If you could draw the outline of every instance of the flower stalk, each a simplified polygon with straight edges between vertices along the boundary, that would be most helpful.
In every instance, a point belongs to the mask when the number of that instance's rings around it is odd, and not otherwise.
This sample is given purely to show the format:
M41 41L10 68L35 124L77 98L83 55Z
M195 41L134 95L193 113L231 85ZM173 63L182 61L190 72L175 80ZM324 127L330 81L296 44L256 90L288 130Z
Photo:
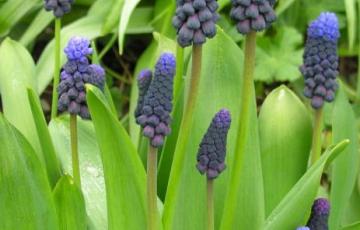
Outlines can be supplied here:
M214 181L211 179L207 179L207 229L210 230L214 230L214 191L213 187Z
M158 219L157 198L157 148L153 147L150 143L149 146L148 150L147 169L147 216L148 230L157 230Z
M71 149L72 161L73 177L75 182L78 187L81 188L81 184L80 171L79 164L78 145L77 125L77 117L75 114L71 114L70 117L70 129Z
M315 110L314 122L313 131L312 147L311 154L311 165L312 165L320 158L321 154L321 148L322 144L321 137L322 133L323 115L323 109L321 108L322 109Z
M57 116L58 100L58 93L57 89L59 84L60 72L60 53L61 31L61 18L56 18L55 21L55 56L54 69L53 86L52 101L51 118L53 119Z

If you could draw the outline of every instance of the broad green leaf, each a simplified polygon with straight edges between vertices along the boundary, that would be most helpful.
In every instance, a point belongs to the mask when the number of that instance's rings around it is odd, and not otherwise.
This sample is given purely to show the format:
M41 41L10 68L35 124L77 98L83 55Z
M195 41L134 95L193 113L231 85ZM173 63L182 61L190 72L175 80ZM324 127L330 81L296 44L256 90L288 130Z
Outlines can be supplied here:
M345 212L358 175L359 158L360 156L358 152L358 140L357 127L354 125L356 121L354 113L343 90L343 86L336 97L333 113L333 124L332 128L333 132L333 143L336 143L344 139L349 139L350 143L348 147L341 156L336 159L333 164L331 183L332 184L330 197L331 205L331 210L329 222L329 228L336 230L342 225L342 220L345 216Z
M175 150L165 202L163 219L164 229L180 230L185 229L190 230L194 229L201 230L206 228L206 178L200 175L195 166L197 153L199 144L209 125L215 113L222 108L226 108L230 110L232 117L235 118L239 115L239 106L240 102L239 93L241 89L241 78L243 54L236 44L218 27L218 33L216 37L207 41L203 48L202 70L198 98L193 116L193 126L184 152L179 152ZM233 119L232 127L230 130L228 141L228 153L226 162L229 167L215 182L215 196L216 224L218 227L222 215L223 205L233 158L233 153L236 134L237 119ZM187 77L187 84L190 79ZM178 142L177 145L184 144ZM253 184L257 185L258 181Z
M348 226L343 227L341 230L360 230L360 222L358 222L353 224L352 224Z
M53 14L54 13L45 11L45 9L41 9L36 16L29 26L27 28L25 32L21 37L19 42L23 45L27 46L43 31L45 27L49 25L54 18Z
M32 230L39 230L58 229L57 222L57 218L54 204L52 198L50 186L43 166L38 159L34 150L24 136L5 120L4 116L0 113L0 144L1 148L0 153L0 214L1 218L0 225L0 229L5 230L23 229Z
M35 122L40 117L34 118L28 98L27 88L33 89L35 88L34 79L35 67L31 56L23 46L16 42L8 38L0 45L0 89L4 114L8 121L13 125L23 134L33 147L39 159L44 165L48 163L52 165L47 168L47 172L50 178L54 179L54 175L58 174L57 169L51 167L55 165L55 160L51 153L43 152L48 149L40 144L44 141L40 141L41 133L38 133Z
M126 29L128 25L130 18L130 17L138 4L139 4L140 0L129 0L125 1L124 5L121 10L121 14L119 24L119 30L118 28L119 34L118 38L119 40L119 53L122 54L123 52L124 41Z
M146 228L146 208L145 195L146 181L144 168L128 135L123 127L111 111L106 102L105 98L96 87L88 86L87 95L87 99L90 111L94 124L96 132L96 136L100 147L104 171L108 209L108 215L109 229L123 229L142 230Z
M269 215L282 199L303 175L306 172L308 159L310 151L312 139L312 126L310 114L304 105L296 95L289 89L285 86L280 86L268 95L261 109L259 119L259 127L261 154L264 181L265 203L266 216Z
M71 24L63 28L61 32L61 51L65 47L70 38L74 36L82 36L91 39L101 35L100 34L102 23L102 17L95 15L90 15L78 20ZM54 65L54 40L52 40L47 46L40 57L36 67L36 71L37 91L39 93L43 92L53 77ZM61 64L65 64L65 56L63 52L61 52Z
M120 12L122 11L124 3L124 0L107 0L111 2L112 2L112 6L105 19L101 30L102 35L104 35L111 32L115 28L116 28L120 18L121 13Z
M59 230L83 230L87 229L85 203L84 198L82 194L80 189L75 184L73 180L70 176L66 175L61 178L57 184L54 190L53 195L57 213L59 222Z
M355 222L356 222L360 221L360 190L358 187L360 184L360 176L358 179L358 183L354 186L352 194L350 197L349 201L347 202L348 204L345 210L344 217L343 221L342 219L342 224L345 225Z
M28 99L30 104L30 109L31 109L35 124L37 133L37 137L38 136L42 138L39 138L41 149L44 154L44 158L45 164L48 174L50 184L51 184L52 189L59 179L61 175L60 167L54 147L51 138L47 125L42 109L39 98L33 89L27 88Z
M303 226L307 219L313 202L316 197L320 182L321 177L324 170L349 144L349 140L344 140L336 145L329 147L321 157L303 176L294 186L273 211L267 219L265 225L264 230L295 229L299 226Z
M95 136L95 131L91 122L78 119L77 126L78 124L78 141L82 190L85 200L87 213L95 229L107 229L107 211L105 191L105 186L103 169L101 161L99 148ZM72 175L71 149L70 144L69 116L60 116L49 123L49 130L54 143L55 148L61 161L65 173Z
M299 67L302 62L302 50L298 48L303 44L303 40L302 36L295 28L289 27L283 27L278 29L274 37L260 37L257 43L258 47L257 51L255 75L255 80L267 82L280 81L293 81L300 77Z
M33 8L37 6L40 6L40 1L38 0L10 0L3 3L5 4L1 6L0 11L0 37L4 37L17 22L27 13Z

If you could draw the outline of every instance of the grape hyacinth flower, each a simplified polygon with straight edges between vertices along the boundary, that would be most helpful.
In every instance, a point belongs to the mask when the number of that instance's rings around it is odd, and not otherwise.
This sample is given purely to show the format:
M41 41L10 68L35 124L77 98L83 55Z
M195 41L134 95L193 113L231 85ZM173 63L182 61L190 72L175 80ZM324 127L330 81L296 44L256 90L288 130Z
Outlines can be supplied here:
M137 80L138 86L138 97L137 106L134 113L136 119L140 116L142 115L142 109L144 101L145 96L150 85L152 78L152 74L151 70L145 69L139 73Z
M299 227L295 230L309 230L311 229L305 226L303 227Z
M330 210L330 205L327 199L323 198L318 198L320 199L315 200L313 206L312 205L311 215L307 225L311 230L328 230L328 221Z
M193 44L196 45L200 45L206 42L206 38L213 38L216 34L216 28L215 24L219 17L216 11L218 8L218 3L214 0L177 0L177 6L175 14L172 21L173 26L176 28L178 36L177 40L180 46L183 47L189 46Z
M275 3L275 0L231 0L232 6L230 13L231 18L236 21L236 25L238 32L245 35L253 31L260 31L264 30L270 26L276 19L276 15L273 7Z
M137 106L140 112L135 115L138 115L136 121L143 129L143 135L149 138L151 146L157 148L163 145L165 136L170 135L170 125L171 119L170 114L172 110L173 88L173 80L175 73L175 67L176 67L174 54L169 53L163 53L160 57L156 65L153 79L151 81L151 76L149 71L145 71L140 77L139 82L141 80L140 87L144 86L144 90L147 93L143 97L143 103Z
M44 7L46 11L53 11L53 13L56 18L60 18L64 16L63 15L70 12L71 10L71 4L75 3L74 2L74 0L44 0Z
M208 129L201 142L198 152L197 159L198 163L196 167L199 171L202 174L206 173L208 179L215 179L226 168L225 161L226 151L227 137L228 131L230 127L231 121L231 117L229 111L225 109L222 109L216 114L211 123Z
M86 56L92 54L92 49L89 48L90 42L86 39L79 37L74 37L69 42L67 46L64 50L66 54L68 61L63 67L61 74L60 83L58 87L59 98L58 109L61 112L67 111L73 115L78 115L84 119L90 119L90 115L88 109L86 101L86 95L85 84L92 84L103 90L104 88L105 73L101 66L94 64L90 64Z
M338 65L337 43L340 36L338 20L334 13L324 12L314 21L310 25L307 32L308 36L303 57L304 61L303 65L299 68L304 77L305 81L305 85L304 94L306 97L311 99L311 104L314 109L319 109L323 107L324 102L332 102L335 97L335 92L339 86L336 81Z

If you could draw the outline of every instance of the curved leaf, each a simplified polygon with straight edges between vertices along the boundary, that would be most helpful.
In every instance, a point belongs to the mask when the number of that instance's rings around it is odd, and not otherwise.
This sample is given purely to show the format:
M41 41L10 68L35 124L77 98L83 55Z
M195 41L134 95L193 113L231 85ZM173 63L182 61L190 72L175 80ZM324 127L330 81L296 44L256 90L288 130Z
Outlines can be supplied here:
M273 211L267 219L265 225L265 230L294 229L299 226L303 226L308 217L312 204L316 196L319 187L321 176L324 170L349 144L349 140L344 140L336 145L329 147L321 157L304 175L294 186Z
M289 89L285 86L280 86L269 94L266 98L262 106L259 117L259 127L261 154L264 181L265 203L266 216L269 215L282 199L303 175L306 171L312 140L312 126L310 114L304 105L296 95Z
M76 186L73 180L70 176L66 175L61 178L57 184L54 190L53 195L57 213L59 221L59 230L83 230L87 229L86 220L87 222L86 216L85 203L84 198L82 194L80 189Z
M104 171L108 209L108 215L109 229L123 229L142 230L146 228L146 214L145 191L146 185L144 168L134 146L124 128L111 111L106 102L104 97L96 87L89 85L87 92L87 99L90 111L94 124L96 132L96 136L100 147Z
M34 150L22 134L5 120L2 114L0 114L0 144L1 148L0 153L0 214L1 218L0 225L0 229L5 230L23 229L34 230L39 230L58 229L56 212L52 197L49 183L43 166L37 158Z
M329 221L329 229L338 229L342 225L342 221L345 216L345 212L357 178L359 162L358 145L357 127L355 126L356 122L355 115L342 88L344 87L341 87L336 99L333 112L333 124L332 128L333 132L333 143L336 143L344 139L350 139L350 144L343 154L334 161L331 177L331 182L332 182L330 198L331 204L331 211Z

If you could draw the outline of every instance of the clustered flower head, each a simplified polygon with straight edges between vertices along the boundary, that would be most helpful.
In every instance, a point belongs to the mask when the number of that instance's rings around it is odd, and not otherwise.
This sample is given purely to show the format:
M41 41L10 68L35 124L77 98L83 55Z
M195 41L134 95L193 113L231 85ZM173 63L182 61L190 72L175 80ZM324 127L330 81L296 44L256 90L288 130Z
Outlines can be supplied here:
M317 19L310 24L307 33L308 36L303 57L304 61L303 65L300 68L305 80L305 85L304 94L306 97L311 99L311 104L314 109L318 109L322 107L325 101L328 102L332 102L335 97L335 92L339 86L336 81L338 65L337 43L340 36L338 20L335 14L327 12L321 14Z
M311 230L307 227L299 227L295 230Z
M45 8L48 11L53 11L54 16L58 18L59 18L63 17L63 15L70 12L71 10L71 4L75 3L74 2L74 0L44 0Z
M90 43L87 39L79 37L74 37L69 42L67 46L64 50L66 54L68 61L63 67L60 78L60 83L58 87L59 98L58 109L61 113L67 111L73 115L78 115L84 119L90 119L90 115L88 109L86 101L86 97L85 84L91 84L96 86L102 90L104 89L105 73L102 67L98 65L89 63L87 56L92 53L92 49L89 47Z
M219 17L216 11L218 8L218 3L214 0L177 0L177 7L175 15L172 21L173 26L176 28L178 36L177 39L180 46L184 47L189 46L193 44L198 45L202 44L206 42L206 38L213 38L216 34L216 26L215 24Z
M228 131L230 127L231 121L231 117L229 111L225 109L222 109L216 114L211 123L207 131L202 140L198 151L197 160L198 162L196 166L200 173L202 174L206 173L208 179L215 179L226 168L225 161L226 151L227 137Z
M307 224L307 228L308 227L312 230L328 230L328 220L330 212L330 205L327 199L323 198L318 198L320 199L315 200L313 206L312 205L311 215Z
M273 6L275 4L275 0L231 0L232 4L232 8L230 14L231 18L237 22L236 26L239 33L243 34L247 34L253 31L261 31L269 27L276 19L276 15Z
M175 67L176 67L174 54L169 53L165 53L160 56L155 67L154 77L152 77L151 71L147 70L141 72L138 78L139 94L138 106L135 112L136 121L143 129L143 135L149 138L152 146L156 148L163 146L165 136L169 135L171 119L170 114L172 110L173 88L173 80L175 73Z

